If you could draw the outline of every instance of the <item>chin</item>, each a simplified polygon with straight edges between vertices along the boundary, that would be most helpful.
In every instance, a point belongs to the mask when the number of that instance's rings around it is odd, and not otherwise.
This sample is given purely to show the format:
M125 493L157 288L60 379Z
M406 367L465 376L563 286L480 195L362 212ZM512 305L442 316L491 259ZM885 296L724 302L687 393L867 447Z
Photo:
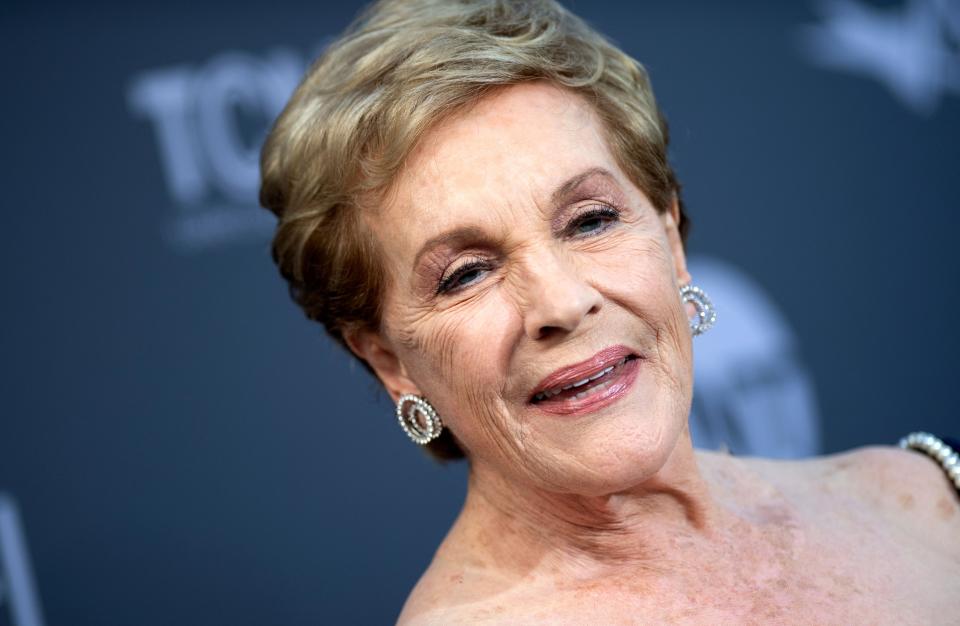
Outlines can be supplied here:
M554 450L544 455L552 458L546 469L551 475L544 480L560 491L589 496L597 496L626 491L654 477L667 463L674 451L686 426L687 414L680 415L672 411L652 413L648 411L615 414L582 428L575 429L560 440L551 441L548 447Z

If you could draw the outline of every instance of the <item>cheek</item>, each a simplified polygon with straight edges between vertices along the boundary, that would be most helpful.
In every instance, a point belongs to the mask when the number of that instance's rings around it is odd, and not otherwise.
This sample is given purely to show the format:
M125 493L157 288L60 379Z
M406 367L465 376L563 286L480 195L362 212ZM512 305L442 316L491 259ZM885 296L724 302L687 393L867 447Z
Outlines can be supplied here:
M673 260L665 239L649 235L625 235L618 244L600 252L591 259L596 269L596 283L604 292L605 298L630 313L647 327L659 373L670 386L681 385L689 381L692 361L689 327L676 282Z
M495 286L492 291L454 308L421 316L406 315L397 327L406 328L402 338L404 348L402 358L413 381L467 446L477 437L470 432L477 430L500 429L505 422L500 413L513 340L520 325L514 306L502 298Z
M618 237L600 249L590 252L587 259L597 288L603 291L606 298L651 321L673 317L681 308L678 288L673 267L673 259L664 240L648 234L627 234Z

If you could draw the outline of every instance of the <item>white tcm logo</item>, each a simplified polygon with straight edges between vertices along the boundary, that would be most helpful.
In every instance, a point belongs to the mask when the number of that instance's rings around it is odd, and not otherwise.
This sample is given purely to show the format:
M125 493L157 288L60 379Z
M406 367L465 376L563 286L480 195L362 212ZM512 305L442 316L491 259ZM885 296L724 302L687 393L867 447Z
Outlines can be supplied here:
M127 92L127 101L133 113L151 123L175 216L166 235L169 242L179 249L191 250L208 247L267 232L273 224L270 214L258 207L259 151L268 127L280 112L302 76L306 66L302 56L288 49L277 49L261 55L230 51L221 53L200 66L182 65L146 71L134 77Z
M896 98L918 114L929 116L934 113L943 99L960 95L960 3L956 0L907 0L899 6L877 7L859 0L819 0L818 5L823 18L822 23L802 28L800 41L802 49L811 60L822 66L871 78L883 83Z

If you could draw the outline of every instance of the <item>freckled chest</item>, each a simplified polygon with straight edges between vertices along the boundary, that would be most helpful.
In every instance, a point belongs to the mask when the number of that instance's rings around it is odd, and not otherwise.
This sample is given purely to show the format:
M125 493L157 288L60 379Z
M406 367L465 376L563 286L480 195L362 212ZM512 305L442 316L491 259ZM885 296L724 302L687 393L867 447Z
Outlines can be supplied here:
M747 538L714 557L698 558L698 568L660 577L655 583L631 581L629 576L584 584L559 584L509 603L512 623L546 622L561 624L605 623L614 624L656 623L791 624L878 624L903 625L943 624L960 622L960 560L927 548L869 508L839 507L810 502L801 520L771 527L771 531Z

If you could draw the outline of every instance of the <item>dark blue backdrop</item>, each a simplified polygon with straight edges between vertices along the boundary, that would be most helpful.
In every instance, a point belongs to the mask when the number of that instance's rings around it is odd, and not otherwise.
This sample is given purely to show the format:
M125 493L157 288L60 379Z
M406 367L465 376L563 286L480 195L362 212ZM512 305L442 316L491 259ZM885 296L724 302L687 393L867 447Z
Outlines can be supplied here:
M392 408L373 383L292 306L267 253L271 220L255 206L251 164L266 124L310 57L346 25L360 5L280 2L242 4L6 4L0 11L3 203L0 447L0 489L18 500L47 623L73 625L386 623L391 621L458 509L464 488L464 466L437 467L418 452L393 423ZM673 155L695 225L689 248L744 268L771 297L795 329L798 349L816 384L825 453L869 443L893 443L908 430L957 431L954 364L958 348L957 176L960 171L960 25L955 4L933 0L808 2L789 3L577 2L570 6L646 64L673 130Z

